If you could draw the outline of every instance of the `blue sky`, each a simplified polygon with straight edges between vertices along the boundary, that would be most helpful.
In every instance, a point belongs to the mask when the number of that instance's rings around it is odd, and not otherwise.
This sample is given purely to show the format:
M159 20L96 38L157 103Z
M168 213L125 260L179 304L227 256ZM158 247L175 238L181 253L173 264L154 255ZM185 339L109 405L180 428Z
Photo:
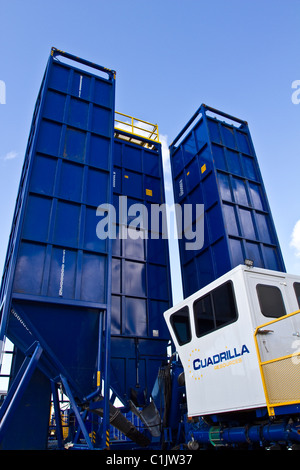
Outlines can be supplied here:
M265 184L287 269L291 273L300 274L300 229L296 233L291 247L292 234L300 215L298 191L300 168L300 146L299 142L300 104L292 103L292 82L300 80L299 57L300 31L300 2L296 0L209 0L85 0L54 0L50 2L39 0L0 0L0 79L6 85L6 104L0 104L0 228L0 271L2 272L23 159L36 98L50 51L53 46L117 71L116 110L158 124L161 133L169 145L202 102L248 121Z

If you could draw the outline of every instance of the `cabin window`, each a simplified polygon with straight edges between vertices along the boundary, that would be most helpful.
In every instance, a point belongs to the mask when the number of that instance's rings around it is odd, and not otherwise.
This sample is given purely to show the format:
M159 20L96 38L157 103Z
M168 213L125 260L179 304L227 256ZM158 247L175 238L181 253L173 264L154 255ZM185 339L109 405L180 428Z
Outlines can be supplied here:
M295 282L294 284L294 288L298 303L299 309L300 307L300 283Z
M203 297L194 303L194 311L196 331L197 336L199 337L215 329L215 324L214 320L212 304L210 295L208 295Z
M260 306L261 311L264 316L278 318L282 316L286 315L286 311L281 291L278 287L275 286L258 284L256 287Z
M196 332L198 337L202 336L214 330L229 324L237 319L237 310L233 290L233 286L231 282L227 282L194 302L194 313Z
M189 314L189 310L187 306L177 312L171 315L170 320L172 326L177 340L179 345L183 345L191 341L191 332Z

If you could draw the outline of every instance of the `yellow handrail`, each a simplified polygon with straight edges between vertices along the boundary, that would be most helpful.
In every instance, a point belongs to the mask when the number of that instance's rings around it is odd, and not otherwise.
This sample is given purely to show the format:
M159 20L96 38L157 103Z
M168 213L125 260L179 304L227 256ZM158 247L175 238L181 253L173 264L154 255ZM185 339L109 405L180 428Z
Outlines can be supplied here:
M255 344L263 386L265 394L266 402L269 416L274 416L276 407L287 405L296 404L300 403L300 396L296 396L294 400L284 400L283 396L279 402L280 403L272 401L269 397L267 382L267 377L266 377L264 368L271 364L281 363L279 361L286 361L290 360L294 357L299 355L299 352L288 354L263 361L260 352L260 348L258 342L258 336L262 328L269 327L279 322L288 320L290 317L295 316L300 314L300 310L296 311L281 317L272 320L257 327L254 332L254 336ZM267 330L261 332L264 334L273 333L273 330ZM295 379L295 375L291 380Z
M256 336L259 329L260 329L280 321L285 320L285 319L300 313L300 310L298 310L291 313L274 319L259 326L255 329L254 335Z
M158 125L139 119L135 118L132 116L122 113L115 111L115 129L117 130L119 129L134 135L134 136L141 137L145 138L145 139L159 143L159 138ZM120 124L120 126L117 125Z

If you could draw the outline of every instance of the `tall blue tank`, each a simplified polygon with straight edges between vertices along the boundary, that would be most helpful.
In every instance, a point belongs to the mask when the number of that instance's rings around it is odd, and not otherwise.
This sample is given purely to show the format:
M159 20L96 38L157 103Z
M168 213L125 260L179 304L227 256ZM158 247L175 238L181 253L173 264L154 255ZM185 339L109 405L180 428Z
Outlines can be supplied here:
M182 273L184 298L190 295L239 264L244 264L245 259L253 260L254 266L285 272L285 268L258 162L252 142L247 122L202 104L170 146L170 156L175 203L183 209L185 204L200 204L204 206L203 219L204 243L195 250L186 248L186 239L184 235L179 239L179 247ZM196 223L196 214L193 208L193 223Z
M126 406L130 399L137 407L148 404L160 365L165 360L169 335L162 313L171 306L168 240L158 236L133 239L130 235L132 228L130 217L124 221L114 220L117 236L99 237L100 206L115 208L118 214L121 196L129 208L134 204L142 204L144 208L164 203L161 145L151 132L145 136L115 129L115 72L53 48L47 66L36 104L24 162L2 280L0 302L0 345L7 336L17 349L15 380L9 389L8 396L0 410L0 448L42 448L47 436L51 390L55 397L58 384L62 385L75 410L85 402L85 409L93 399L104 395L102 437L104 446L110 406L108 402L111 390ZM77 419L88 445L93 445L78 413ZM14 439L16 428L22 429L27 426L29 432ZM121 225L125 226L129 236L125 238L119 236ZM20 398L27 389L27 401ZM13 407L17 420L11 419ZM37 397L41 407L36 410Z
M143 137L140 129L132 129L141 134L138 136L115 128L113 181L114 205L118 215L122 204L122 213L126 215L124 220L117 219L117 236L112 248L112 299L111 322L111 387L125 405L130 399L137 405L144 406L149 399L161 364L166 360L167 345L170 338L162 313L172 305L168 243L167 237L162 233L163 225L160 220L160 233L154 234L151 222L151 206L165 204L165 198L161 146L157 140L151 139L152 132ZM137 216L141 217L139 238L132 238L130 232L137 233L132 225ZM145 213L140 214L138 204ZM129 231L122 235L124 229Z
M1 332L8 336L19 349L25 352L35 340L41 343L45 351L41 360L50 376L63 371L72 384L73 392L81 398L92 391L94 384L94 372L98 346L99 312L108 307L110 288L108 278L110 262L109 246L97 238L95 229L97 221L96 209L100 201L110 202L112 198L111 182L115 91L115 80L113 72L56 50L52 50L35 108L18 194L1 289L1 301L2 309ZM68 58L90 66L94 73L86 72L60 61L58 57Z

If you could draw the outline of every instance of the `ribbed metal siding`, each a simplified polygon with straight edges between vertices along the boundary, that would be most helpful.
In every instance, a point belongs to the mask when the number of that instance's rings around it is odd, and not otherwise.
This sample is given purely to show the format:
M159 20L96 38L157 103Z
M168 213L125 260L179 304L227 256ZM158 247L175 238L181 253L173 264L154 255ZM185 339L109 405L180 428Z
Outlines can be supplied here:
M92 94L96 95L97 85L108 89L102 101L106 103L111 99L111 84L70 69L61 64L54 63L51 70L45 98L43 113L34 154L26 204L22 233L13 292L95 302L105 302L105 286L104 277L107 246L96 237L96 207L101 202L109 200L109 152L112 117L111 110L86 98ZM79 97L78 81L80 76L86 99ZM91 268L95 272L99 271L100 276L90 276ZM62 283L62 264L64 264L64 274ZM88 91L93 85L94 91Z
M133 204L141 204L146 207L149 218L147 237L132 239L129 232L127 238L120 238L120 225L117 226L117 237L112 246L112 301L111 340L112 388L125 403L129 398L142 405L151 393L160 365L166 357L166 349L169 338L169 334L162 314L172 304L169 263L168 240L160 234L158 239L152 239L150 213L151 215L151 204L165 204L161 144L154 144L152 149L116 138L114 144L114 175L113 179L114 205L118 215L120 196L127 198L127 215L124 227L130 231L130 224L140 214L133 211L132 216L128 215Z
M24 352L35 338L53 355L53 360L61 363L67 377L74 381L73 385L79 395L89 394L94 386L93 380L98 344L99 311L107 303L110 293L107 274L111 256L107 242L99 240L96 234L97 217L96 208L101 203L111 201L111 178L114 116L114 75L108 72L105 78L76 68L59 61L51 55L49 60L35 109L27 147L3 278L1 298L6 300L4 304L1 331L5 328L8 337Z

